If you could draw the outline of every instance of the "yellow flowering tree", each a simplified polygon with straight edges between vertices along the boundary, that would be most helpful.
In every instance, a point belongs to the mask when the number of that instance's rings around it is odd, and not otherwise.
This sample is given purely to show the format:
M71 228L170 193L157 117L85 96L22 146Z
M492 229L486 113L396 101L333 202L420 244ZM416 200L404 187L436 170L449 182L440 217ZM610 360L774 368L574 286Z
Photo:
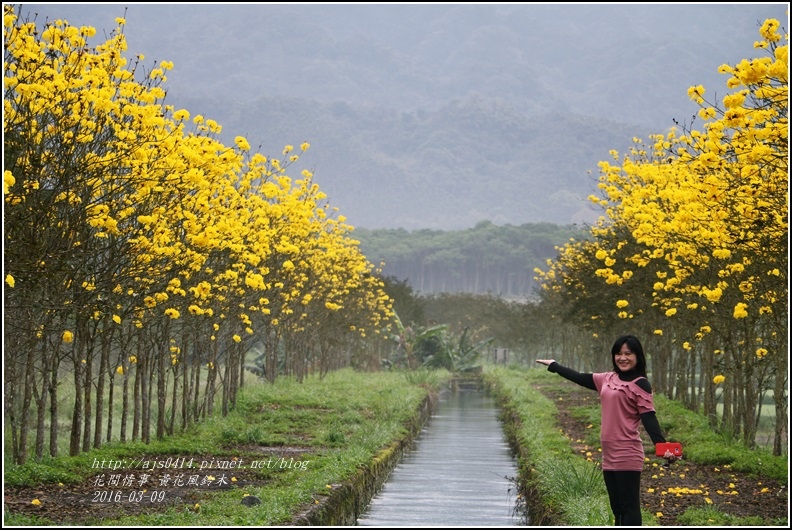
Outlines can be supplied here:
M5 77L4 118L5 306L19 317L5 327L6 403L14 412L10 440L16 461L26 461L32 404L37 407L36 457L43 457L47 411L50 417L50 454L57 454L58 384L66 374L73 378L76 396L71 425L70 452L74 454L112 439L112 405L116 378L121 378L123 405L120 439L128 438L127 417L134 407L130 438L149 442L153 427L158 438L212 414L218 392L224 414L232 407L244 380L246 352L269 337L277 339L267 351L277 356L283 329L294 342L308 335L320 313L300 311L315 302L322 310L347 314L359 327L388 317L386 298L348 232L319 202L324 198L309 174L294 182L285 172L300 157L287 145L280 158L253 153L246 139L238 136L230 148L217 140L222 127L214 121L165 104L164 81L172 64L165 61L147 71L142 56L127 62L122 18L106 43L88 45L96 30L57 20L41 26L20 19L15 7L4 5ZM273 378L278 367L273 357Z
M162 130L160 75L155 74L144 84L135 83L123 57L124 39L119 30L104 44L91 49L86 42L96 32L88 27L75 28L60 20L49 24L39 33L33 23L20 23L12 6L5 6L4 20L6 89L4 101L5 203L5 265L17 282L4 301L9 308L19 307L30 318L8 338L13 341L19 336L36 338L26 351L42 350L25 361L24 393L36 393L38 377L54 397L61 355L51 337L60 335L61 327L69 324L76 334L64 353L72 362L76 397L72 426L71 453L98 443L98 427L91 437L93 383L102 389L105 371L109 371L109 344L118 325L112 320L120 293L117 286L130 280L141 263L130 250L131 236L135 231L134 215L161 207L156 195L144 196L140 190L156 185L154 178L140 171L140 158L158 158L155 132ZM101 424L102 392L97 399L96 426ZM24 434L20 433L19 460L25 459ZM99 355L99 379L95 381L94 358ZM56 409L52 406L52 423L57 427Z
M671 129L667 134L653 136L648 146L638 140L629 154L600 164L600 196L591 199L604 208L605 221L592 229L598 267L595 274L621 294L614 296L624 305L613 309L614 320L644 298L665 318L646 324L664 334L673 328L672 344L680 358L690 358L695 350L703 354L709 375L716 368L712 357L719 354L717 368L727 370L725 398L724 427L740 433L748 444L754 443L759 394L771 388L776 398L776 452L780 451L786 415L784 383L787 379L788 181L788 46L782 42L778 20L767 20L760 29L761 40L755 46L766 53L762 57L722 66L719 71L730 76L726 86L733 91L716 104L705 101L703 86L692 87L688 94L702 106L699 116L704 122L702 131ZM711 395L711 376L703 381ZM680 364L674 363L667 368L679 372ZM575 277L578 284L589 281ZM553 286L561 281L549 278ZM711 334L716 340L703 340Z

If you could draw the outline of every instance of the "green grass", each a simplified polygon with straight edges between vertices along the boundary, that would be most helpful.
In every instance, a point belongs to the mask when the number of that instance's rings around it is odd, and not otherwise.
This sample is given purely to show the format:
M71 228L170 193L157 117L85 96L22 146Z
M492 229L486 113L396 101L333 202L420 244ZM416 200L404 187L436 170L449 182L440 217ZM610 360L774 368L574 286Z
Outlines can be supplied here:
M96 475L93 461L177 456L226 459L237 457L251 460L262 457L256 448L286 446L300 448L300 459L307 462L304 470L263 468L251 472L256 480L244 487L201 493L200 506L175 506L159 512L100 521L106 526L266 526L288 524L296 510L328 494L332 485L342 483L384 448L407 433L405 427L429 388L440 388L452 375L443 371L357 373L349 369L330 373L322 380L311 376L302 383L283 377L274 384L250 382L240 394L235 410L226 417L215 416L184 433L147 444L115 442L75 457L48 458L21 466L5 465L5 486L78 483ZM561 524L573 526L610 526L611 514L601 473L596 466L572 450L571 441L557 428L557 405L533 387L540 384L563 396L572 390L569 385L543 370L487 366L483 377L501 404L502 413L520 418L518 430L511 433L521 446L520 469L548 509L560 518ZM704 417L658 395L655 402L662 428L669 438L683 442L687 459L698 463L728 465L735 471L753 472L784 481L787 477L787 458L774 457L764 450L751 450L712 431ZM745 519L736 520L709 507L689 509L679 521L698 526L773 524ZM570 410L575 417L592 425L584 441L593 446L599 445L599 406L595 399L592 404ZM4 514L6 526L53 525L45 519ZM245 493L268 500L254 510L239 510L239 503ZM643 512L644 525L660 525L654 514Z
M599 469L582 456L574 454L570 440L560 433L555 421L557 405L533 387L539 384L563 396L570 391L569 385L543 370L496 366L486 366L484 378L501 402L506 414L516 414L521 424L514 436L525 450L520 463L521 469L527 469L529 483L539 494L546 509L560 518L560 524L567 526L607 526L612 524L607 494ZM774 456L764 449L749 449L738 441L726 440L711 429L705 417L661 396L655 396L655 405L662 428L669 439L680 441L685 448L685 458L695 463L727 465L734 471L760 474L783 482L787 480L787 458ZM701 526L748 525L779 525L780 521L757 521L752 518L735 519L712 509L690 508L680 520L685 524ZM599 446L600 416L599 405L596 400L592 405L574 408L569 412L576 418L592 425L584 441L590 445ZM642 510L644 525L657 526L659 522L655 515Z
M662 429L667 434L667 438L683 443L685 458L700 464L729 465L732 470L746 473L761 474L770 478L786 480L788 476L788 458L784 456L775 456L766 448L749 449L739 440L720 434L710 427L705 416L687 409L680 403L661 396L655 396L655 405Z
M544 500L558 507L561 512L567 515L568 525L593 527L611 524L611 516L606 489L604 483L601 470L593 463L577 457L559 458L545 458L540 456L535 463L535 472L541 479Z
M696 507L687 509L683 514L678 517L678 521L687 526L751 526L755 527L776 526L786 526L786 521L771 521L770 524L761 517L737 517L724 513L717 506L713 506Z
M111 526L208 526L247 525L264 526L287 524L299 508L328 493L328 485L342 483L387 446L406 435L406 426L427 394L427 383L442 385L452 374L437 371L430 382L423 378L420 384L411 384L403 374L396 372L361 373L347 369L327 374L322 380L312 376L301 383L289 378L278 379L274 384L249 385L241 392L236 409L226 417L214 417L182 434L146 445L141 443L114 443L76 457L62 457L21 466L7 465L5 472L6 486L34 486L41 483L76 482L95 476L97 471L91 467L95 459L153 458L166 455L182 455L186 457L227 459L238 457L250 460L262 457L258 446L293 446L301 449L299 460L308 462L302 469L259 469L255 485L227 490L204 491L197 512L193 505L169 508L162 512L123 517L113 520L102 520L101 524ZM268 500L254 510L239 510L240 500L245 493ZM5 513L5 524L20 524L20 518ZM22 525L37 524L32 520L25 520Z

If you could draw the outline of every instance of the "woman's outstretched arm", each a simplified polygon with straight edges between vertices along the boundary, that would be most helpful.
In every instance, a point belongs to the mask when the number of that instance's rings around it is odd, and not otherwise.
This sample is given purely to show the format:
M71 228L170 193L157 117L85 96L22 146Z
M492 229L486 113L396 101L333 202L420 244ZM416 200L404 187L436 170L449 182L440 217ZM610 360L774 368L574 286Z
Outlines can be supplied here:
M592 390L596 390L596 387L594 383L593 374L589 373L581 373L561 365L554 360L542 359L537 359L536 362L547 366L548 371L556 373L569 380L578 384L579 385Z

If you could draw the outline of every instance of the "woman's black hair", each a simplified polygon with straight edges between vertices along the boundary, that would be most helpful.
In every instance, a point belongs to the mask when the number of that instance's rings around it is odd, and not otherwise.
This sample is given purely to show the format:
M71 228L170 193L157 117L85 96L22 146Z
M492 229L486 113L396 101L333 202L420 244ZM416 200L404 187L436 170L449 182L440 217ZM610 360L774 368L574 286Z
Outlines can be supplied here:
M642 346L639 340L635 336L629 335L625 335L616 339L611 351L614 370L617 374L620 370L616 363L615 357L620 351L623 345L627 344L629 350L635 354L637 362L636 364L635 371L639 372L643 377L647 377L647 369L646 360Z

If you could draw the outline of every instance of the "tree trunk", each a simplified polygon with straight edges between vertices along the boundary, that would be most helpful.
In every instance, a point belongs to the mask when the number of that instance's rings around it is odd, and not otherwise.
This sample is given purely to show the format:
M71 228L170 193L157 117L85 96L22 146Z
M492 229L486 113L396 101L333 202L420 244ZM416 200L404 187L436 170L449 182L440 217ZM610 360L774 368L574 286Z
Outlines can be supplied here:
M787 397L788 399L786 384L788 379L786 365L786 353L778 352L775 357L784 358L776 363L776 368L774 390L775 416L775 424L773 444L773 455L778 456L782 455L784 449L788 449L788 433L787 414L788 410Z
M194 356L188 355L190 344L186 333L183 338L183 350L185 354L181 367L182 373L182 431L186 430L189 423L188 417L190 408L190 395L189 359Z
M45 373L43 384L40 393L37 388L34 389L35 399L37 412L35 451L35 455L36 461L41 461L44 455L44 451L46 434L45 422L46 416L46 410L47 394L46 390L47 382L47 378Z
M147 445L150 441L150 411L149 394L148 390L149 386L149 372L148 367L149 361L147 353L143 353L138 359L138 368L140 384L140 404L141 426L141 441Z
M101 333L100 344L101 342L100 360L100 364L97 381L95 415L94 438L93 447L98 449L101 445L104 401L104 390L106 374L108 370L109 361L110 331L108 331L107 320Z
M129 372L132 368L132 363L126 364L126 361L122 359L122 366L124 366L124 371L122 385L122 410L121 415L120 438L121 442L125 442L127 438L127 421L129 409Z
M168 435L173 435L175 426L175 420L177 407L178 385L178 373L179 367L175 365L172 370L174 377L172 392L171 407L171 414L169 424L167 430ZM183 356L180 362L184 363L183 362Z
M111 369L109 376L108 401L106 443L110 443L112 439L113 424L114 416L113 418L114 396L114 386L115 372Z
M57 394L58 384L59 360L56 351L49 376L50 379L48 389L50 400L50 437L49 444L51 457L57 457L59 453L58 444L58 435L59 425L58 414L59 410L58 403L58 392Z
M20 429L19 458L17 463L24 464L27 459L28 447L28 434L30 426L30 411L33 394L34 376L35 350L32 346L27 348L28 351L25 363L22 407L20 411Z
M18 347L17 343L12 347L6 344L6 348L4 348L4 361L5 367L4 378L5 390L4 409L5 417L10 425L11 435L12 457L14 462L18 462L19 458L18 431L18 419L15 408L17 400L17 396L18 366L10 352Z
M751 365L746 366L745 383L741 388L741 392L743 396L744 407L742 423L743 427L743 441L747 447L755 448L756 444L756 431L757 433L755 417L757 409L758 396L760 392L753 373L754 369Z
M84 408L84 417L83 430L82 449L85 453L91 449L91 420L92 410L91 401L92 379L92 364L93 356L91 351L88 348L85 353L86 357L84 365L84 382L83 386L84 396L83 400Z
M145 375L141 365L142 362L141 345L140 337L137 342L137 349L134 386L133 393L133 417L132 440L138 440L142 429L142 404L143 394L141 390L143 385L142 380Z
M202 361L201 356L199 351L194 360L192 370L191 384L193 395L193 402L192 422L197 423L199 418L200 396L200 376Z
M169 344L167 331L162 338L163 346L158 350L157 375L157 425L156 436L159 441L165 437L166 424L166 408L167 386L167 381L166 358L169 358L169 350L167 350ZM169 328L166 325L166 330Z
M41 358L41 385L35 384L34 389L35 398L37 409L37 421L35 450L36 460L41 461L44 455L45 445L45 441L47 433L46 426L46 420L47 416L46 409L49 386L49 367L50 359L46 342L42 345Z
M82 394L83 396L82 383L83 379L82 374L82 364L78 358L79 354L75 352L73 360L74 367L75 401L73 409L70 442L70 456L77 456L80 452L80 436L82 429L83 413Z
M244 384L245 369L246 355L247 351L245 348L241 353L240 357L239 372L239 383L237 387L242 388Z
M702 377L704 386L703 411L708 420L710 427L716 428L718 423L717 416L716 387L712 381L715 375L714 370L715 365L714 356L711 352L712 348L708 348L703 360L702 367L703 373Z

